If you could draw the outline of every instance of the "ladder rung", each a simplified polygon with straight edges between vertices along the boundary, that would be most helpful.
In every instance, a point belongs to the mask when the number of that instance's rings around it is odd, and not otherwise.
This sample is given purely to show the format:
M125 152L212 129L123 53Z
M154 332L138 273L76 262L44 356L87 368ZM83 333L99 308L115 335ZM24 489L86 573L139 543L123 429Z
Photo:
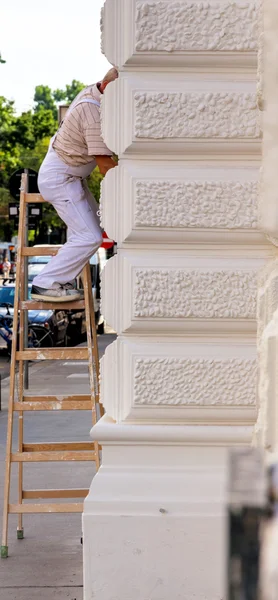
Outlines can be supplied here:
M10 514L33 513L83 513L83 503L42 503L40 504L9 504L8 511Z
M60 249L63 246L59 245L52 245L54 246L40 247L30 247L26 246L22 247L21 252L22 256L44 256L53 255L57 254Z
M25 193L24 195L24 199L25 203L41 203L46 202L42 196L41 194L35 193Z
M71 450L80 451L85 451L89 450L94 451L94 442L88 441L90 442L70 442L38 443L27 443L23 444L23 452L34 452L55 451L73 451Z
M88 495L89 489L61 489L63 490L56 489L50 489L46 490L27 490L22 492L22 499L42 499L63 498L84 498Z
M89 394L77 394L75 395L55 395L35 396L29 395L23 396L23 402L35 402L40 401L47 402L62 401L60 400L66 401L70 401L74 402L79 401L83 402L86 401L91 401L93 397Z
M19 308L23 310L44 310L48 309L55 310L60 309L69 310L80 309L84 309L85 305L84 300L79 300L71 302L53 302L43 301L39 302L34 300L29 300L25 301L21 301L19 304Z
M87 410L94 411L95 409L92 396L89 394L83 394L79 395L74 395L66 396L61 395L55 396L23 396L23 402L14 402L13 409L16 411L37 411L60 410Z
M22 351L16 351L16 360L32 360L30 361L39 360L88 360L88 348L83 347L81 348L52 348L30 349L26 349Z
M56 452L46 451L43 452L16 452L11 454L11 462L45 462L74 461L94 461L96 457L95 451L58 451Z
M45 401L38 400L35 402L27 402L25 401L21 403L16 401L14 404L14 410L19 412L24 411L49 411L54 410L58 411L61 410L67 411L74 410L92 410L92 401L79 401L79 400L75 402L70 400L59 400L57 399L52 401Z

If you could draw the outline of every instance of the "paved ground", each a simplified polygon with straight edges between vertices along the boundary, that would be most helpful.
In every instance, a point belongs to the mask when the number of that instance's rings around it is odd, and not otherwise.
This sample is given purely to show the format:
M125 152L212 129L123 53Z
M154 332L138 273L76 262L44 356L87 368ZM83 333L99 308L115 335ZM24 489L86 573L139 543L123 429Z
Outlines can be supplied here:
M24 515L25 540L16 540L17 516L12 514L9 518L9 558L0 560L0 600L82 600L83 595L82 582L82 547L80 543L81 529L81 515L50 515ZM76 441L89 439L90 422L91 418L87 411L78 412L38 413L25 416L25 441L62 441L69 440ZM89 388L86 363L51 361L34 364L30 370L30 391L40 394L55 393L87 393ZM95 472L91 463L73 463L53 464L38 463L24 466L24 488L88 487ZM0 508L2 513L5 447L7 416L6 410L9 384L9 378L2 381L2 410L0 418ZM111 333L98 337L101 356L106 346L115 339L115 335ZM12 467L12 494L11 501L16 501L17 480L16 465Z

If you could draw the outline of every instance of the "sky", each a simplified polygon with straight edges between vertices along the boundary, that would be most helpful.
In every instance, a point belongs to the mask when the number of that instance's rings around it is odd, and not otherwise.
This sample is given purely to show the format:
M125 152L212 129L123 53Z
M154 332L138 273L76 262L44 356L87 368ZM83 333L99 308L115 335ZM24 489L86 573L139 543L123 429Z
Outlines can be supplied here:
M100 10L105 0L0 0L0 53L7 64L0 64L0 95L15 101L15 106L18 113L31 109L33 105L33 98L36 85L47 85L53 89L62 88L76 79L88 85L101 79L110 66L100 49Z

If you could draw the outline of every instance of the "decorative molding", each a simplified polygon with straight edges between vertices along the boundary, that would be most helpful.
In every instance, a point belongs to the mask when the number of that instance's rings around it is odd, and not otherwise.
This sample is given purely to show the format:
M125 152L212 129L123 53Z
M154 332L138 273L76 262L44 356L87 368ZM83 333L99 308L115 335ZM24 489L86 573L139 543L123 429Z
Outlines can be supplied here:
M92 439L97 440L101 443L105 441L105 445L115 445L119 444L121 446L125 443L130 442L133 444L141 441L143 445L148 442L152 445L172 446L175 445L187 446L198 445L219 446L245 445L250 446L253 428L245 425L241 426L228 425L218 426L209 425L199 426L168 426L168 427L156 425L146 427L141 425L133 426L116 424L108 415L104 415L92 429L91 432Z
M134 223L136 227L197 228L230 229L257 229L258 182L250 181L241 182L225 181L187 181L175 179L169 180L157 179L152 181L146 180L136 181L135 192Z
M218 270L213 271L178 269L144 269L135 269L133 314L135 318L172 319L254 319L256 315L257 271Z
M263 33L260 37L259 72L259 95L258 99L264 112L263 115L263 128L264 132L263 139L262 184L259 217L259 224L262 231L268 236L268 240L276 246L278 245L278 215L277 192L277 163L278 141L277 105L278 89L278 82L275 67L277 58L278 46L277 30L278 22L278 5L274 2L268 2L264 7L264 19L263 23L264 29Z
M258 197L258 181L259 171L258 167L246 168L185 166L183 162L176 163L174 170L167 161L152 161L142 160L139 164L133 160L126 160L121 162L117 168L109 171L102 183L101 200L102 225L109 236L120 244L124 242L148 243L191 244L205 243L242 245L254 244L267 245L265 237L257 227Z
M102 54L106 55L105 54L104 41L104 33L105 27L104 29L105 13L105 6L103 6L101 7L100 18L100 47Z
M266 260L263 256L257 258L243 259L236 255L219 258L206 255L205 251L194 257L194 248L190 253L181 249L171 252L157 249L149 253L135 248L131 250L125 249L108 261L102 275L102 313L109 324L118 334L137 332L137 333L183 335L191 333L219 335L229 334L234 335L256 333L256 317L257 273Z
M111 64L115 64L120 68L134 66L149 68L169 66L176 66L182 69L193 67L196 69L227 68L233 71L244 68L256 70L257 47L259 11L258 2L251 0L243 2L239 0L220 2L211 1L207 2L170 1L106 0L102 15L103 26L101 27L102 39L102 50ZM135 26L130 27L131 21Z
M267 325L260 335L258 349L259 366L258 371L258 418L255 428L254 437L258 445L271 452L275 452L277 448L277 443L278 439L277 432L277 371L278 364L277 357L278 344L277 346L278 336L278 309L271 316Z
M150 92L138 92L134 93L135 117L135 137L151 139L192 138L222 138L231 139L240 138L259 139L261 135L255 94L247 93L233 93L225 92L211 93Z
M252 345L230 340L215 343L211 342L203 344L195 339L162 337L159 344L150 337L119 336L115 342L108 347L101 361L101 399L107 413L117 421L142 422L205 423L249 423L254 423L256 416L256 348Z
M263 0L259 0L258 13L258 20L257 18L258 25L258 40L257 63L257 104L260 111L264 110L264 47L265 43L264 36L264 19Z
M231 359L227 360L215 359L206 360L202 359L168 358L137 358L135 365L134 403L140 405L187 405L208 406L219 405L250 406L255 405L256 381L256 360Z
M258 340L260 341L263 332L273 318L278 308L278 258L274 258L269 260L259 274L258 283L257 319L258 323Z
M257 82L257 103L259 110L264 111L264 35L262 32L259 37L258 61Z
M258 24L258 6L256 2L241 3L233 1L224 3L206 2L185 2L177 1L173 3L168 1L136 1L136 44L135 48L137 52L163 52L220 51L252 52L257 50Z
M149 72L140 77L136 71L130 75L126 72L120 74L119 79L108 86L102 102L102 128L105 144L120 156L139 156L144 157L151 154L153 158L164 156L197 156L199 160L208 156L212 160L223 160L224 156L244 157L245 161L261 154L260 112L256 103L256 82L250 80L242 83L238 80L227 80L204 79L201 84L192 79L192 75L175 72L171 75L171 92L167 76L159 72L154 79ZM119 106L116 119L114 110Z

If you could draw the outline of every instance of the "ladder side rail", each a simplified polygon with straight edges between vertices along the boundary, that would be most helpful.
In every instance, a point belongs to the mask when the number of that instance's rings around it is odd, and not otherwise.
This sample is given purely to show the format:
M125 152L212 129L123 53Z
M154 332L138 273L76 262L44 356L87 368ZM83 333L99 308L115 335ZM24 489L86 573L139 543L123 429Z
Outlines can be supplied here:
M19 277L16 277L14 304L13 329L11 356L10 381L10 387L8 411L7 436L6 449L5 477L4 488L3 519L1 557L6 558L8 555L8 547L7 543L8 527L9 501L11 477L11 458L12 446L13 420L14 414L13 409L15 390L15 375L16 363L17 341L18 320L19 300L19 290L20 282ZM17 256L17 263L16 272L19 273L21 268L22 257L24 222L24 211L20 211L19 220L18 245ZM23 203L27 182L27 175L23 174L21 179L20 202Z
M98 367L95 363L97 356L95 353L95 347L93 347L93 340L92 331L95 331L95 318L93 301L91 276L89 263L87 263L83 271L84 298L85 302L86 329L87 333L88 359L89 375L92 404L92 424L95 425L97 421L96 411L98 399ZM98 470L100 465L99 452L99 445L97 441L94 441L94 445L96 456L96 469Z
M28 257L22 257L20 272L18 273L19 281L19 300L20 306L23 301L28 299ZM22 352L28 345L28 311L19 310L19 350ZM18 375L18 403L23 404L24 388L28 383L28 361L19 360ZM26 179L26 186L24 192L20 198L20 209L23 213L23 227L22 238L24 241L24 247L28 247L28 206L26 203L26 197L28 190L28 173ZM24 411L18 411L18 452L23 453L24 415ZM24 466L23 462L18 462L18 504L23 504L23 470ZM24 536L23 525L23 514L21 511L18 515L17 538L22 540Z

